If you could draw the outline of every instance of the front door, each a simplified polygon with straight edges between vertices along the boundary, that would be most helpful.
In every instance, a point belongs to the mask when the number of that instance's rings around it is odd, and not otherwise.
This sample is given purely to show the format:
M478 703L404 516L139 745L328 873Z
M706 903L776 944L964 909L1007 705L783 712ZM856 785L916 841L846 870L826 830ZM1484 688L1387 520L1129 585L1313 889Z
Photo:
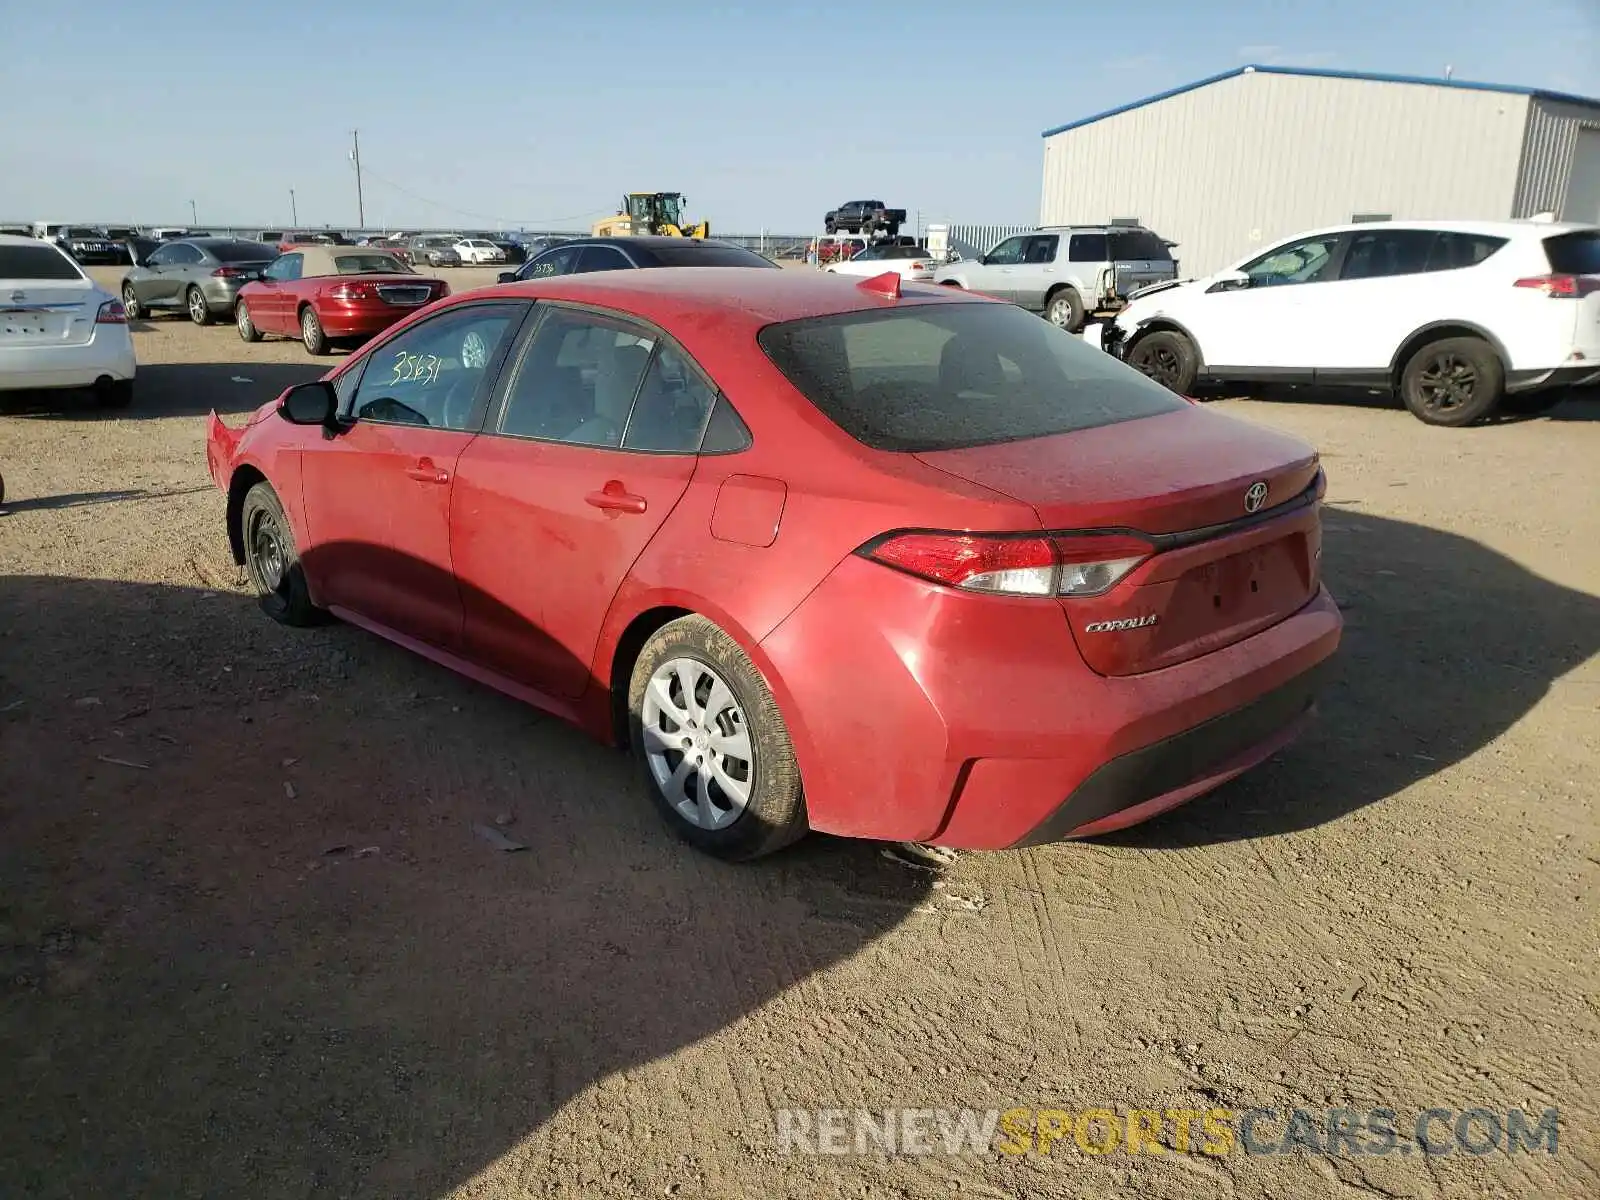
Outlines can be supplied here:
M399 633L450 651L460 648L463 609L450 560L450 517L457 462L480 428L490 380L500 361L502 349L528 307L520 301L457 306L417 325L375 350L369 357L345 407L349 426L338 435L310 444L303 454L302 487L311 544L304 557L305 569L324 605L343 609Z
M1016 273L1030 238L1026 236L1016 236L1004 240L982 257L978 266L967 273L972 290L1000 299L1015 302L1017 295Z
M1197 341L1207 367L1223 375L1245 378L1279 375L1297 376L1316 367L1323 343L1333 335L1325 321L1311 322L1312 310L1320 311L1330 297L1324 291L1334 285L1343 251L1342 234L1321 234L1289 242L1274 248L1238 268L1246 277L1245 281L1219 280L1182 312Z
M654 332L617 316L552 306L539 323L508 386L497 418L459 460L452 546L466 610L466 655L493 670L555 697L577 697L588 685L602 621L628 572L685 491L695 469L698 447L716 392L681 351Z
M257 329L266 332L298 336L299 331L294 314L294 300L291 284L300 278L303 267L303 254L297 251L282 254L263 271L259 288L252 288L248 303L253 323Z

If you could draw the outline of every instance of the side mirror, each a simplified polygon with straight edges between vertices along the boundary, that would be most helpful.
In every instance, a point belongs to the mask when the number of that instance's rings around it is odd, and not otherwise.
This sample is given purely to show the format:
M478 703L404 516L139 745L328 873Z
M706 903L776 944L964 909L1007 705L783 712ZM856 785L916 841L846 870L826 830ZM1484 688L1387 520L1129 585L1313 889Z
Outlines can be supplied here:
M1213 292L1248 289L1252 283L1251 276L1239 271L1223 271L1216 276L1211 286L1207 290Z
M284 393L279 402L278 411L281 417L292 424L306 426L322 426L330 429L336 427L337 397L332 384L322 380L318 380L293 386Z
M498 273L497 282L503 284L517 282L517 272L505 271Z

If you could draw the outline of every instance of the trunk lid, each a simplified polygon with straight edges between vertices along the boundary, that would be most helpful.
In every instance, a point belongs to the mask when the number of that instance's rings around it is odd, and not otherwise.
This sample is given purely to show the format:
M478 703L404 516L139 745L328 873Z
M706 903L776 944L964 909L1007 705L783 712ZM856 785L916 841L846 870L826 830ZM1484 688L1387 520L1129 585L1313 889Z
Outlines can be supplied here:
M3 279L0 283L0 349L88 343L93 335L100 304L105 298L90 281Z
M1047 530L1124 530L1148 535L1152 556L1103 595L1061 598L1062 607L1086 662L1101 674L1124 675L1159 669L1232 644L1292 615L1315 595L1319 582L1321 472L1316 453L1300 440L1193 406L1167 414L1039 439L917 455L928 464L1031 505Z

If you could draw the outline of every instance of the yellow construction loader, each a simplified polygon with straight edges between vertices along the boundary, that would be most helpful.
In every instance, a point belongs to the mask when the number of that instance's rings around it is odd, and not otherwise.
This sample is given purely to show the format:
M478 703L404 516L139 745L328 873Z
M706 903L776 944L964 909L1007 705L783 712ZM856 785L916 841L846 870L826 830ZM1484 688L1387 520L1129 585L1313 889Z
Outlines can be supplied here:
M709 222L703 221L693 226L684 226L682 216L684 197L678 192L627 193L615 215L593 223L592 232L594 236L662 235L676 237L704 238L709 236Z

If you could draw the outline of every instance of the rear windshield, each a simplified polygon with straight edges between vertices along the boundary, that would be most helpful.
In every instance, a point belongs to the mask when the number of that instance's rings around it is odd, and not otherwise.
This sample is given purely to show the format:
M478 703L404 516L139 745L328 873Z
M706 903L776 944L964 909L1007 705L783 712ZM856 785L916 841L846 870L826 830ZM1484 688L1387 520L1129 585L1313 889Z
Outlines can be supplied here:
M1600 231L1580 231L1544 239L1544 247L1553 272L1564 274L1600 274Z
M338 274L393 273L411 273L409 268L402 265L398 259L386 254L342 254L334 258Z
M277 249L258 242L242 241L210 244L207 248L214 257L223 263L252 262L269 261L277 256Z
M1145 260L1170 261L1171 257L1168 249L1161 239L1147 230L1130 230L1111 233L1112 260Z
M784 375L834 423L870 448L903 452L945 450L1034 438L1095 427L1181 409L1186 402L1112 357L1016 306L990 303L945 303L904 306L891 311L852 313L767 326L758 336L759 344Z
M776 264L756 253L736 246L696 246L691 243L680 246L652 246L650 252L661 266L671 267L692 266L723 267L775 267Z
M0 245L0 280L79 280L85 277L74 263L54 248L46 245Z

